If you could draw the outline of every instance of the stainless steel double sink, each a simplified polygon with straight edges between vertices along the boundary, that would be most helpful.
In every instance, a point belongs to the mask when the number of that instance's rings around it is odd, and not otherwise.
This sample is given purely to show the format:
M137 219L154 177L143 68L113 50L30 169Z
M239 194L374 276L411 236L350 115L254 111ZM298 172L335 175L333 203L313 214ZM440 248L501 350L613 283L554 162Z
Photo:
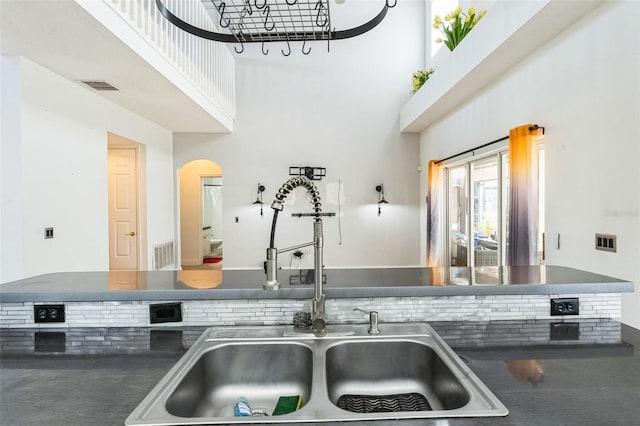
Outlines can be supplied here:
M381 333L374 336L368 334L366 325L333 325L326 336L318 337L287 326L215 328L207 329L189 350L144 399L126 420L126 425L186 425L252 423L282 423L427 418L507 416L508 410L428 325L419 324L382 324ZM303 406L291 414L271 416L279 396L300 395ZM234 417L234 404L240 396L249 400L254 416Z

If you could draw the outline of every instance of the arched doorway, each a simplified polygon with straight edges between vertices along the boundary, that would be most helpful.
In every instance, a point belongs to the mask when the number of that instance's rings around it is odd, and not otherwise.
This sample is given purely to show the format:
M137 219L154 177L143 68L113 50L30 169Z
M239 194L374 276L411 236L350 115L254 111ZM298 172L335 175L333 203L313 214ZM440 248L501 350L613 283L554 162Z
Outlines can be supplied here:
M217 164L208 160L193 160L179 169L180 181L180 253L182 269L222 269L223 236L222 227L222 168Z

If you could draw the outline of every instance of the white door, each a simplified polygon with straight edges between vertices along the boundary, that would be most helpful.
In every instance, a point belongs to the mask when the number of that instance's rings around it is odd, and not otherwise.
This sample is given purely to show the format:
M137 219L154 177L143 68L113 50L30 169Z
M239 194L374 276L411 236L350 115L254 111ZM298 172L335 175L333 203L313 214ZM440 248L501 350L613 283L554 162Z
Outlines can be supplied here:
M108 148L108 165L109 183L108 187L109 209L109 250L110 254L109 263L110 270L138 270L138 264L137 193L136 150L132 148Z

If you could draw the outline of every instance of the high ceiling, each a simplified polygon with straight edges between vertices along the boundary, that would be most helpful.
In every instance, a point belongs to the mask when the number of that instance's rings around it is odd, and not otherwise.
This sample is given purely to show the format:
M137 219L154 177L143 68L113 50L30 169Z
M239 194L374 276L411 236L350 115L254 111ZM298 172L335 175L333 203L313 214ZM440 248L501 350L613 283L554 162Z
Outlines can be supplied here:
M4 55L13 55L25 57L101 96L174 132L226 132L221 124L135 53L72 0L0 0L0 52ZM104 80L117 87L119 91L96 91L82 84L81 80Z
M228 132L223 125L108 30L73 0L0 0L0 54L26 57L82 87L174 132ZM347 0L343 3L331 1L332 28L345 29L359 25L375 16L384 6L385 0ZM118 91L97 91L80 83L87 80L106 81L119 89ZM242 56L262 56L259 44L249 48ZM213 5L207 0L202 1L210 10ZM231 49L234 56L239 56Z

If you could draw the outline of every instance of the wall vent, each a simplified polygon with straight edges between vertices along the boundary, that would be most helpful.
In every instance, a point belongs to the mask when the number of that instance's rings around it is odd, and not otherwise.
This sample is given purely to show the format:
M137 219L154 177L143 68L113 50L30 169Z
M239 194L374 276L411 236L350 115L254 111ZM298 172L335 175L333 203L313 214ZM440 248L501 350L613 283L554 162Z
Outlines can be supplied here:
M117 91L120 90L109 83L105 81L80 81L95 90L102 91Z
M154 270L167 270L174 269L175 265L174 246L173 240L168 242L158 244L153 247L154 258Z

